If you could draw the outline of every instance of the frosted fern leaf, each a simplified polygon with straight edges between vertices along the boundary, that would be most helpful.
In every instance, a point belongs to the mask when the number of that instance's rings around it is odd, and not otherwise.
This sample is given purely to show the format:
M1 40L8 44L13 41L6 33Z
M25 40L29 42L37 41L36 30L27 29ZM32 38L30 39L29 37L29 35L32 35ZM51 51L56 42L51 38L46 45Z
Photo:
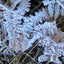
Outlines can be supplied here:
M43 2L46 7L48 4L48 8L50 16L53 17L54 15L55 20L58 16L60 11L61 13L61 15L64 16L64 0L44 0Z
M31 14L30 18L29 16L27 20L27 17L24 17L25 12L28 12L29 10L30 5L29 1L31 0L19 0L19 2L18 2L15 0L14 1L12 0L10 1L14 3L11 4L11 7L5 6L2 4L1 5L1 9L5 10L2 12L2 17L3 15L2 22L1 20L2 25L4 28L5 33L8 34L9 46L9 48L11 48L15 50L16 52L21 51L22 51L22 52L26 50L32 46L32 42L33 43L38 39L40 38L41 34L39 35L40 34L35 31L32 30L34 30L37 23L39 23L39 21L40 21L44 22L42 20L43 18L48 19L48 16L44 9L42 9L42 11L37 12L36 11L35 16L33 16ZM13 6L16 7L17 4L19 4L17 7L17 9L13 9L12 5ZM24 23L22 24L21 25L22 21L20 20L24 19ZM44 12L46 14L43 15ZM37 37L38 38L35 37L36 35ZM36 21L35 19L36 17ZM33 26L34 24L34 28ZM42 16L41 14L42 13Z
M61 50L60 48L59 50L60 47L57 46L56 42L55 43L52 39L52 35L53 37L56 33L57 36L58 30L56 25L56 21L50 22L44 22L43 24L43 20L48 19L49 17L45 10L43 8L42 11L37 12L36 11L35 16L31 15L28 16L30 17L25 17L25 15L24 17L25 13L29 11L30 4L29 1L31 0L18 0L18 3L17 0L11 0L12 3L10 8L9 6L4 6L4 4L1 4L0 7L3 11L2 10L2 14L3 18L1 19L1 23L4 28L4 30L6 34L8 37L9 44L8 47L16 52L20 51L23 52L25 51L32 46L33 42L34 44L37 39L39 44L39 45L44 47L45 51L44 49L44 55L41 57L38 58L39 62L46 61L50 59L50 61L53 61L53 59L55 63L59 62L61 63L58 59L59 56L61 56L61 51L63 56L64 56L63 51L64 51L61 45ZM39 60L40 58L44 59L42 57L46 56L44 57L47 57L43 60ZM52 55L50 57L49 55L51 54ZM51 52L55 52L53 53L52 54L51 53ZM5 52L8 50L6 49L7 50L3 52ZM0 43L2 43L1 40ZM2 51L4 49L3 47ZM50 54L49 53L47 52L50 52ZM23 23L22 21L23 19ZM55 47L59 47L57 48Z
M30 17L26 17L22 18L24 19L24 22L28 22L29 21L33 23L35 24L33 25L40 23L38 22L42 23L43 21L43 20L47 19L45 20L49 19L49 16L46 9L43 8L41 11L37 12L35 12L35 16L31 15L28 16Z
M6 2L5 4L0 4L0 9L4 11L1 12L2 14L0 14L0 15L2 15L3 18L1 19L1 24L4 29L4 31L7 34L8 32L9 48L13 48L16 52L20 50L24 51L29 48L30 45L31 46L31 45L28 43L28 41L23 33L23 31L21 30L22 26L21 23L23 22L21 20L24 17L23 15L27 12L29 11L30 3L29 3L30 0L19 0L17 1L17 0L11 0L11 3L12 3L11 6L7 6ZM24 40L24 44L21 44L22 41ZM14 8L17 7L17 9ZM17 46L18 44L19 46ZM25 38L23 39L23 38ZM19 4L19 5L18 4ZM18 5L18 6L17 6ZM24 32L25 33L25 32Z
M42 40L41 41L41 45L45 46L44 47L44 50L43 55L42 55L38 57L38 61L41 62L48 61L48 58L50 62L54 62L56 64L62 64L62 62L57 58L60 57L62 55L64 55L63 52L64 54L63 50L64 52L64 44L63 43L58 44L49 37L47 36ZM59 45L61 44L61 46ZM46 43L46 44L45 45L45 43ZM45 59L44 60L44 58L45 58Z
M48 33L53 35L56 31L57 30L56 25L56 23L55 22L49 23L51 22L47 22L41 25L40 26L39 24L36 20L32 22L33 21L29 22L30 21L29 19L26 23L27 18L26 18L24 23L21 25L22 20L21 22L20 20L24 17L20 15L18 15L15 11L11 11L9 12L4 12L3 15L5 20L6 18L6 22L4 21L3 20L3 24L5 28L6 26L5 31L7 31L9 39L9 47L12 48L17 52L18 51L22 51L22 52L26 50L32 46L32 42L33 43L38 39L41 37L42 37L42 31L43 33L43 34L47 34L47 30L48 32ZM48 29L46 25L48 24ZM32 35L31 38L29 38L30 36L31 35ZM41 33L40 30L40 29L42 29ZM34 16L37 18L39 17ZM16 17L17 14L18 17ZM43 15L42 19L44 17ZM36 24L37 22L38 24L38 25ZM53 28L52 26L53 24ZM44 28L45 26L45 30ZM49 31L51 30L51 32ZM37 35L37 39L36 37ZM14 13L15 13L15 14L14 15ZM20 18L20 16L21 16L21 17ZM39 27L40 27L40 28L39 29ZM51 29L51 28L52 28L53 29ZM31 34L31 33L32 33L33 34Z
M27 13L30 9L29 10L30 5L29 1L31 0L12 0L10 1L11 5L9 6L8 7L7 3L3 4L0 4L0 8L8 11L8 10L11 11L9 10L17 11L22 15L24 15L26 11ZM21 12L23 13L20 13Z

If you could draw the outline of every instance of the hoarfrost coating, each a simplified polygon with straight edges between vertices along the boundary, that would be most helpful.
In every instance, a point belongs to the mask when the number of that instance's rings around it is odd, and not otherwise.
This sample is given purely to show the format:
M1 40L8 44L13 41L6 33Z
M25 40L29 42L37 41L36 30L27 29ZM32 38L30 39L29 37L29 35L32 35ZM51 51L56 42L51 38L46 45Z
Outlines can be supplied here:
M63 42L64 42L63 37L64 33L63 33L61 32L59 32L59 30L56 25L56 21L49 22L48 19L50 18L47 12L47 9L42 8L42 10L38 12L35 12L35 16L34 16L30 14L28 17L24 16L26 12L27 12L31 9L29 8L30 6L30 0L17 0L19 1L15 0L11 0L11 7L10 7L6 4L2 4L1 2L0 7L0 8L2 11L1 10L0 15L2 18L1 17L0 21L2 28L2 29L4 33L4 37L5 35L4 39L5 39L7 35L9 42L8 48L11 49L8 51L13 50L16 52L20 51L23 52L30 48L35 41L38 40L38 46L43 46L44 48L43 54L44 52L44 54L38 57L38 61L40 62L47 61L49 61L47 60L55 62L57 64L62 64L58 58L59 57L62 55L64 56L64 44L62 43L58 43L58 41L56 39L57 37L59 41L60 37L59 39L58 36L61 36L61 34L62 33L62 37L61 37L62 41ZM58 3L58 0L54 1L56 0L53 1L45 0L43 2L45 6L49 5L48 6L49 13L51 17L53 16L53 12L55 11L55 17L54 15L55 19L56 19L58 15L59 11L60 10L56 10L60 8L58 7L62 5L57 5L61 3ZM59 8L55 8L55 10L54 10L51 9L55 6ZM64 10L63 11L63 6L61 9L61 14L62 14ZM64 3L64 0L59 1ZM2 43L1 40L0 38L0 43ZM61 46L58 45L61 44ZM53 4L56 3L55 5ZM53 5L50 5L51 4Z

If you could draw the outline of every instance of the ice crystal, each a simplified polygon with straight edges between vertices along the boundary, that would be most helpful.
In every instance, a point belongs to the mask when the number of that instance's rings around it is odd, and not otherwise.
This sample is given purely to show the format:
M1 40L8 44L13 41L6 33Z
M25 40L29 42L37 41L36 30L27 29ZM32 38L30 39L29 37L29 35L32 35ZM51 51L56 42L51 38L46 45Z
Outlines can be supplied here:
M30 0L10 0L10 1L11 4L9 6L6 2L4 5L1 1L0 6L0 21L1 27L0 32L1 30L4 36L1 37L1 36L0 37L0 43L1 47L3 43L3 45L3 47L5 43L2 42L5 42L6 40L6 37L8 37L7 39L9 42L8 46L6 47L5 47L0 48L0 52L1 51L5 48L7 49L3 52L6 52L8 49L9 47L9 50L14 50L15 52L19 52L19 51L23 52L25 51L32 46L33 42L34 44L37 39L39 44L38 46L43 46L44 48L43 54L44 52L44 54L39 57L38 56L38 61L41 62L50 60L48 61L52 61L58 64L61 64L60 60L57 58L60 57L62 54L64 57L64 44L62 44L60 43L62 45L60 46L59 46L59 42L58 44L60 38L62 39L61 43L62 42L64 42L63 37L64 33L58 31L58 29L56 25L56 21L49 22L48 19L50 18L48 13L47 10L47 9L42 8L42 10L37 12L36 11L34 16L32 15L27 16L29 17L24 16L26 15L24 14L30 10L29 8L30 6L30 2L29 2ZM62 0L60 0L61 3L58 2L60 1L56 0L52 1L52 0L51 1L47 0L44 0L43 2L46 7L48 5L49 12L51 17L52 17L54 13L53 13L55 10L55 17L54 15L55 19L56 19L59 13L60 7L59 5L61 5L62 9L61 10L62 12L60 13L63 13L62 8L63 10L63 6L60 4L63 3L64 1ZM3 41L1 41L1 38L2 38ZM56 6L55 9L54 8L54 6ZM53 7L54 10L52 10ZM62 35L59 34L62 33ZM58 37L58 36L60 37L59 39ZM9 1L9 0L6 0L8 1Z
M48 8L50 16L53 17L54 16L55 20L58 16L60 11L62 16L63 15L64 17L64 12L63 14L64 10L64 0L44 0L43 2L46 7L48 4ZM60 8L60 6L61 6L61 7Z
M41 40L41 45L44 46L44 54L39 57L38 57L38 60L39 62L48 61L49 60L50 62L55 62L56 64L62 64L61 61L58 58L61 57L62 54L64 49L64 44L61 44L61 46L59 46L56 42L53 41L50 37L45 37L43 40ZM62 45L63 45L63 46ZM44 59L45 58L45 59ZM49 59L50 59L50 60Z

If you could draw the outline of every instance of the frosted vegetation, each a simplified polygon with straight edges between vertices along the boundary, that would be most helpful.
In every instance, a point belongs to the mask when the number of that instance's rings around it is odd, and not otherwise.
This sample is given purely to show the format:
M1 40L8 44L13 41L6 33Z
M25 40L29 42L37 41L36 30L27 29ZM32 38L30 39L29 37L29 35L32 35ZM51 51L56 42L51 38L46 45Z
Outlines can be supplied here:
M47 10L46 8L41 8L43 9L38 12L37 13L36 11L34 16L30 14L29 16L25 16L25 13L29 12L30 10L31 5L30 0L7 0L7 3L3 4L4 0L1 1L1 0L0 1L0 23L1 27L0 28L0 32L2 32L2 34L0 34L0 47L1 45L0 51L3 53L11 53L13 51L17 52L21 51L19 52L24 52L31 47L32 47L32 45L36 42L34 41L38 40L38 46L42 47L41 46L44 48L43 53L42 55L38 56L38 61L39 63L42 62L50 60L48 61L53 62L57 64L62 64L62 63L58 58L62 56L64 56L64 32L61 31L59 27L58 29L56 23L56 19L58 16L60 12L63 17L64 15L64 0L44 0L41 2L45 5L43 6L47 6ZM7 43L8 45L5 44L5 43L8 39L9 42ZM5 48L6 48L3 52L1 51ZM51 19L54 18L54 20ZM59 41L60 40L62 41Z

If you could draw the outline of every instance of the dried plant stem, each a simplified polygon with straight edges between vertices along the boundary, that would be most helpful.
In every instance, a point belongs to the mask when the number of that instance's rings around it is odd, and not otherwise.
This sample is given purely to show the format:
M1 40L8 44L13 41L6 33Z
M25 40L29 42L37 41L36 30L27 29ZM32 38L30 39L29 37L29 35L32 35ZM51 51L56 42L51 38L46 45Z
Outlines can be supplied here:
M57 25L58 26L61 22L58 22ZM63 20L62 22L64 22Z
M51 62L49 61L45 64L49 64Z
M39 2L39 5L35 7L35 8L30 11L31 12L32 12L36 9L40 7L42 5L42 1L40 4Z
M10 64L16 60L16 57L20 56L19 55L18 53L18 55L14 57L14 59L8 64Z
M11 0L7 0L7 5L11 6Z
M31 51L39 44L37 43L28 53L28 54L32 52ZM22 64L24 61L27 57L27 54L23 60L22 59Z
M42 49L38 49L38 50L35 55L34 58L35 59L36 59L40 51L42 51Z
M31 51L40 43L36 42L38 43L28 52L28 54L32 52Z
M4 59L8 64L9 62L9 61L1 57L0 58L3 62Z
M24 52L20 54L24 54L28 56L35 62L38 64L40 64L34 60L36 59L34 59L28 54ZM9 64L10 64L16 60L16 59L19 55L19 54L16 56L15 57Z

